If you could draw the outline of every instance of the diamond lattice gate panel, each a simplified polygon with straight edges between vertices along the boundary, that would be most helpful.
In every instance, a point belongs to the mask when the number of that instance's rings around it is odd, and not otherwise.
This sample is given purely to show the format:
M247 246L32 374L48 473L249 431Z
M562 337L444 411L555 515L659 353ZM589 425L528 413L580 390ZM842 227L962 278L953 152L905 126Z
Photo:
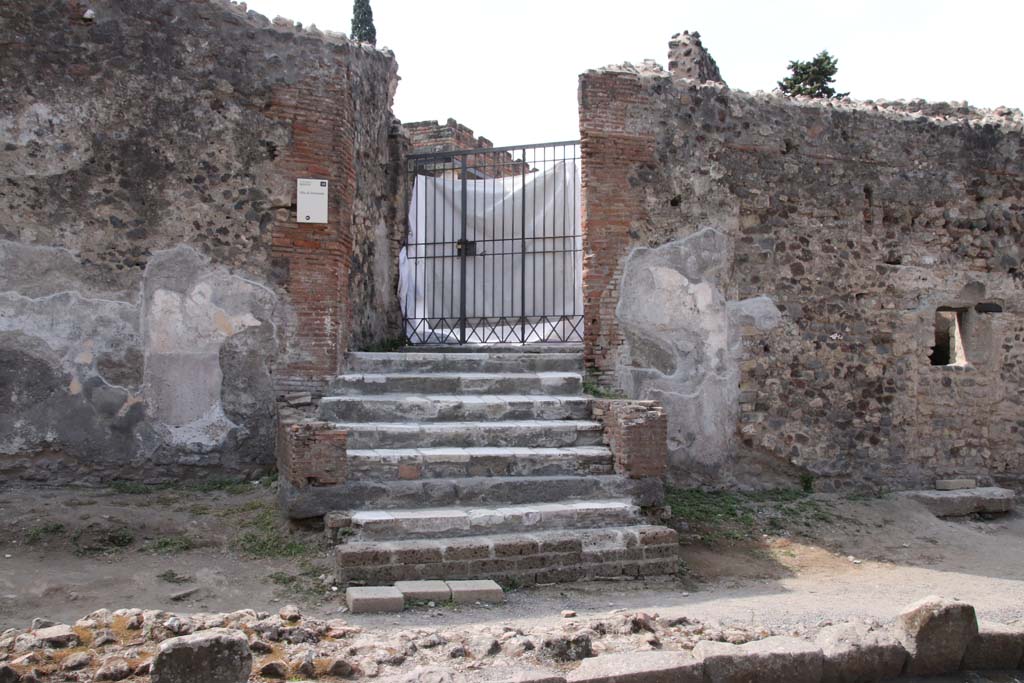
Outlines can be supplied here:
M406 334L412 344L581 342L583 329L579 151L578 142L565 142L502 148L412 155L409 162L414 184L409 214L409 233L401 255L400 293Z

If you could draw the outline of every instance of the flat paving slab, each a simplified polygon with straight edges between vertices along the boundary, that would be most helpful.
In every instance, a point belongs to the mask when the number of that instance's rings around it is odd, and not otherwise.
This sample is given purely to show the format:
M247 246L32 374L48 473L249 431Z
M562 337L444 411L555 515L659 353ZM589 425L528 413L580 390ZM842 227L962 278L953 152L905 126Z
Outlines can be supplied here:
M421 581L402 581L394 583L394 587L400 591L406 600L447 602L451 597L451 590L446 582L438 580L425 580Z
M404 609L405 599L401 591L392 586L381 587L349 587L346 591L346 602L351 613L385 612L399 612Z
M492 580L461 580L446 582L451 591L452 600L456 603L460 604L476 602L501 603L505 602L505 596L501 587Z

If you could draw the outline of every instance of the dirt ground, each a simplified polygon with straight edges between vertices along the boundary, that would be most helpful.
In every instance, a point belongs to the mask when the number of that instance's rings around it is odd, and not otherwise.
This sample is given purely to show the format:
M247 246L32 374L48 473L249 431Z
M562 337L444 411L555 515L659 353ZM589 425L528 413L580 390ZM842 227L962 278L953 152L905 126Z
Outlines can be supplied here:
M802 631L855 616L890 620L905 604L933 593L974 603L980 618L1010 623L1024 620L1024 518L1019 513L992 519L939 520L917 504L895 496L865 499L819 494L746 497L732 494L714 497L694 492L669 496L676 515L690 520L680 576L644 581L600 581L514 590L502 606L413 608L399 615L344 615L343 591L331 586L329 548L315 530L291 529L277 516L271 483L160 489L123 485L110 489L6 487L0 492L0 628L25 628L34 616L69 623L99 608L139 607L184 613L229 611L244 608L276 612L284 603L296 603L308 616L341 617L365 629L470 624L544 625L559 622L562 609L576 610L581 618L622 609L640 609L666 617L685 616L703 621Z

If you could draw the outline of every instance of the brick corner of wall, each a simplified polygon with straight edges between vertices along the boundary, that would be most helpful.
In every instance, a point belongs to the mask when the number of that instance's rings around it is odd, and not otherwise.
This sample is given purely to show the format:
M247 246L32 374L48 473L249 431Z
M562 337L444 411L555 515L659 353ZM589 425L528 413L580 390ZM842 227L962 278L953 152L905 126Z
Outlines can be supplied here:
M282 420L278 427L278 436L275 449L279 475L297 489L312 486L334 485L344 483L347 477L347 431L334 428L331 423L311 420L295 421Z
M595 399L593 406L593 415L604 425L604 438L611 451L616 472L637 479L652 477L662 478L667 470L668 460L667 435L667 416L661 404L655 401L608 399Z

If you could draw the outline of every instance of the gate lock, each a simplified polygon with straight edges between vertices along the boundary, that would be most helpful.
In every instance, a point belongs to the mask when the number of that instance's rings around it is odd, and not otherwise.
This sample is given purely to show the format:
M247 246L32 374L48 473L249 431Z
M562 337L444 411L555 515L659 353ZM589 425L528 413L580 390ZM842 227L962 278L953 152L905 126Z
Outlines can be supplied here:
M477 254L476 242L461 239L456 242L457 255L462 256L476 256Z

